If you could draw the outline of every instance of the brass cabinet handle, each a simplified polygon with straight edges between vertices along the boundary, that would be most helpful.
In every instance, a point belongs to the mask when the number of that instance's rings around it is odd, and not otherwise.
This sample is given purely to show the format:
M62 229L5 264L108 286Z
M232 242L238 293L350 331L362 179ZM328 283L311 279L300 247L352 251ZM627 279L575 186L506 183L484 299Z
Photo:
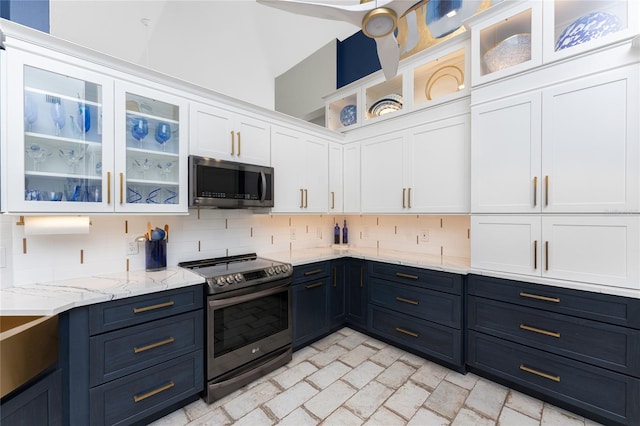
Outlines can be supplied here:
M549 203L549 176L545 176L545 207L547 207Z
M237 156L240 156L241 154L241 135L240 131L237 132L238 148L238 152Z
M397 300L397 301L406 303L414 305L418 305L420 303L417 301L413 301L415 300L406 299L398 296L397 295L395 299Z
M536 207L537 205L537 184L538 178L536 175L533 179L533 206Z
M411 208L411 189L409 186L407 194L407 200L408 208Z
M560 382L560 376L554 376L531 368L526 366L522 363L519 368L523 371L551 380L556 382Z
M322 286L324 285L324 282L321 281L313 284L310 284L305 286L305 289L310 289Z
M360 274L360 288L363 288L364 286L363 277L364 279L364 269L365 268L361 267Z
M335 192L332 191L331 194L331 209L334 209L335 207Z
M545 241L545 271L548 271L549 269L549 241Z
M140 395L134 395L134 402L136 403L169 389L175 386L174 382L170 381L169 383L156 389Z
M230 132L231 136L231 154L232 156L235 155L235 131L232 131Z
M419 278L419 277L415 275L413 275L397 272L396 275L398 277L406 278L416 280L420 279Z
M107 172L107 204L110 204L111 202L111 172Z
M308 190L306 189L304 189L304 197L305 201L304 206L306 208L308 208Z
M119 182L120 198L120 202L121 206L124 202L123 191L124 178L123 173L119 173L119 177L120 181Z
M151 344L141 347L134 347L134 353L138 353L142 352L158 347L168 344L172 343L176 340L172 337L168 337L170 338Z
M315 269L317 270L308 271L303 274L306 276L308 276L317 274L322 272L322 269Z
M304 189L300 188L300 204L300 208L304 208Z
M402 208L406 208L405 200L406 192L406 188L403 188L402 193Z
M537 268L537 249L538 241L536 240L534 240L534 270L538 269Z
M334 266L333 271L333 286L334 288L337 287L337 267Z
M553 337L560 338L560 333L556 332L549 331L542 329L525 325L526 324L520 324L519 327L520 329L528 331Z
M418 338L419 336L418 334L407 330L399 327L396 327L395 330L399 332L413 337Z
M538 300L556 303L560 303L560 298L556 298L538 295L524 292L519 292L519 296L527 298L530 298Z
M134 308L133 311L135 314L166 307L169 307L174 305L174 301L169 301L162 303L158 304L144 307L140 308Z

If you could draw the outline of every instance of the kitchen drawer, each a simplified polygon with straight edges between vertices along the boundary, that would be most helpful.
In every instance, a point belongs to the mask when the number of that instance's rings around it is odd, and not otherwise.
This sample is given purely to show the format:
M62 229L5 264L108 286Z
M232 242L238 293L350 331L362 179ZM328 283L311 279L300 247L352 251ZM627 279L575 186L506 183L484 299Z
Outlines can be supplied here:
M613 325L525 307L473 296L469 296L468 327L479 332L489 334L548 351L630 375L640 377L640 331Z
M90 357L91 361L90 378L90 386L94 386L123 376L199 349L203 349L203 314L202 310L191 312L124 329L98 335L90 338Z
M296 285L298 283L325 277L330 275L330 266L331 266L329 261L325 261L323 262L319 262L297 266L293 267L293 285Z
M90 306L89 315L89 329L90 335L96 334L142 323L197 309L202 308L204 303L204 285L196 285L183 288L107 302Z
M634 299L611 295L569 289L476 275L469 275L468 282L468 293L474 295L546 310L604 322L640 329L640 299Z
M461 296L421 288L388 281L377 278L369 278L370 287L369 296L369 302L381 306L426 320L431 321L454 328L461 328L462 317L461 310Z
M628 425L637 425L640 421L640 379L621 374L497 338L469 330L468 355L467 363L472 367L515 384L523 386L536 393L538 397L540 393L552 399L554 403L560 402L569 406L579 413L584 411L596 415L595 419L606 424L616 423Z
M90 425L119 425L130 424L141 420L173 404L195 395L202 391L204 386L203 351L199 350L183 356L91 389L90 394Z
M463 365L462 349L462 331L423 320L407 315L381 308L373 305L369 305L369 327L370 331L384 338L416 350L421 353L430 356L458 369Z
M398 282L430 289L434 290L443 291L455 294L461 294L463 276L447 272L435 271L419 268L395 265L378 262L369 262L369 275L392 280Z

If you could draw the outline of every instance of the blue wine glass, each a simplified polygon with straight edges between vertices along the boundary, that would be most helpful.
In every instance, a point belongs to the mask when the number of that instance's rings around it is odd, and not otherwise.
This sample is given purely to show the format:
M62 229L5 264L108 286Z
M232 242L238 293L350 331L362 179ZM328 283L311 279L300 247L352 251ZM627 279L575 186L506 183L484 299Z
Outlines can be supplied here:
M82 102L78 102L78 111L77 118L76 122L79 129L82 133L88 132L90 128L90 121L91 119L89 106Z
M59 136L66 123L66 116L65 109L60 99L58 99L51 103L50 113L56 129L56 136Z
M165 144L171 137L171 127L169 123L163 122L159 122L156 127L155 134L155 140L162 146L162 150L165 151Z
M141 117L137 117L133 119L133 123L131 129L131 133L134 138L139 141L139 146L141 147L142 140L147 136L149 131L148 122L145 118Z
M27 131L31 131L33 123L37 121L38 116L38 112L37 105L34 100L32 95L28 93L25 93L24 100L24 113L25 123Z

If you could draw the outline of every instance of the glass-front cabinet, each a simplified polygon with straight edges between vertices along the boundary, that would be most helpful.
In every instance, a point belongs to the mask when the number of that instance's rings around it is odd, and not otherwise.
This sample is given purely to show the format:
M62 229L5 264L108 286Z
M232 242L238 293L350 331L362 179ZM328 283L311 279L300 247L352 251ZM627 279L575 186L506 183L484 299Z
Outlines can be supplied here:
M116 142L116 169L119 173L116 177L116 211L148 211L179 212L186 211L187 195L186 186L180 184L187 180L186 132L187 126L181 126L186 120L188 106L182 98L160 91L126 83L116 83Z
M186 120L186 105L183 99L133 85L125 84L104 73L78 65L80 61L64 62L14 49L7 52L7 95L11 102L7 110L6 185L7 195L5 207L6 211L24 213L38 212L59 213L112 212L186 212L186 156L185 139L180 133L180 124Z

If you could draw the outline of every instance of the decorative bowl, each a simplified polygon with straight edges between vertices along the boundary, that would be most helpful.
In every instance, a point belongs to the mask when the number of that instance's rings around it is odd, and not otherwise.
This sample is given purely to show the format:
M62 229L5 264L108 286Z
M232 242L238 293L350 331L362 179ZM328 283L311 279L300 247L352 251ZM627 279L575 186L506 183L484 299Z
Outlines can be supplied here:
M483 61L489 73L497 71L522 63L531 59L531 33L519 33L511 36L501 41L495 46L487 51L483 56Z
M563 30L558 39L555 46L556 51L584 43L621 30L624 28L621 21L618 16L603 12L594 12L579 18Z
M356 105L349 104L345 106L340 113L340 120L343 126L349 126L355 124L357 121L357 109Z

